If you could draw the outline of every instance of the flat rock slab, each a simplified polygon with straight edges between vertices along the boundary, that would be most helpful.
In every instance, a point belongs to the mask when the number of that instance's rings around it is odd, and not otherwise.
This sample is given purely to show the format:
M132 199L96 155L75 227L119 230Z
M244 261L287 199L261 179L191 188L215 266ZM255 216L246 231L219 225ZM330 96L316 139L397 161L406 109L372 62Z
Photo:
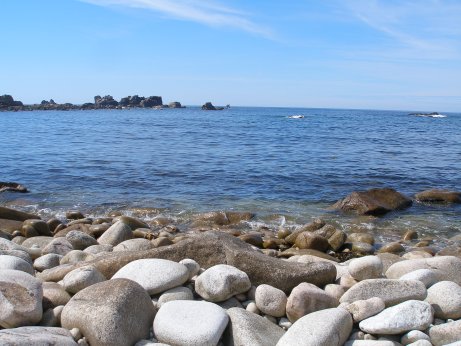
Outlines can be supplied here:
M353 323L351 315L343 309L339 308L332 308L319 311L312 313L301 318L294 323L282 337L277 344L277 346L311 346L315 345L342 346L348 338L352 330Z
M429 327L433 320L433 311L431 306L429 303L415 300L410 300L391 307L384 310L380 313L372 317L366 319L360 322L359 326L362 331L372 334L401 334L413 330L424 330Z
M368 279L360 282L351 287L340 299L340 303L347 302L351 303L358 300L366 300L374 297L378 297L382 299L387 307L395 305L411 299L418 300L423 300L426 298L427 292L425 285L421 281L411 280L374 279Z
M141 259L129 263L123 267L116 273L113 275L112 279L123 278L133 280L139 284L151 295L163 292L167 290L181 285L187 281L189 277L189 273L186 266L182 264L167 260L161 259Z
M230 318L230 322L226 331L224 341L224 345L233 345L237 346L241 345L264 346L275 346L279 340L285 333L283 329L263 317L244 309L235 307L227 310L227 313Z
M228 323L229 318L224 309L213 303L202 301L171 301L162 305L158 312L153 323L154 333L159 342L173 345L196 346L208 345L213 346L217 345Z
M57 267L45 271L38 275L43 281L59 281L70 271L82 265L92 264L107 278L112 277L120 268L133 261L146 258L159 258L171 260L177 262L189 257L199 263L202 268L208 268L218 264L226 264L231 265L247 273L253 285L266 284L273 286L287 292L302 282L307 282L322 286L334 282L336 278L336 269L333 264L325 262L313 263L308 264L285 261L265 255L255 250L248 244L228 234L221 232L208 232L200 234L196 234L173 245L137 252L128 252L110 253L83 264L77 264Z
M66 328L48 327L28 326L2 330L0 330L0 345L28 346L32 345L39 346L77 346L77 344L74 340L70 332Z
M133 281L125 279L116 279L96 284L86 288L74 295L64 308L61 315L61 323L64 328L69 329L78 328L91 345L104 346L120 346L131 345L142 339L146 339L149 335L149 330L154 317L154 307L148 294L140 285Z

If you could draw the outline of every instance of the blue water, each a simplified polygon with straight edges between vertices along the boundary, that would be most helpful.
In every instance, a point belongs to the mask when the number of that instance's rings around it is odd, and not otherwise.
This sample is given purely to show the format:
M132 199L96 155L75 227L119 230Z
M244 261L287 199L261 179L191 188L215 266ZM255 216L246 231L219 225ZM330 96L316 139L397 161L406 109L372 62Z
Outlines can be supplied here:
M0 181L15 181L26 185L31 191L29 195L1 194L0 203L50 212L76 208L101 214L107 209L138 207L162 208L163 212L173 215L209 210L228 209L256 211L262 221L274 219L273 214L294 222L304 222L313 217L325 214L336 220L342 219L325 209L328 205L353 191L377 187L391 187L410 196L427 188L461 189L461 114L447 113L447 118L428 118L413 116L401 111L389 111L234 107L223 112L202 111L197 108L157 110L50 111L0 113ZM461 232L460 210L457 206L431 207L418 205L408 211L371 223L393 223L401 228L422 227L428 232ZM305 119L288 119L292 114L303 114Z

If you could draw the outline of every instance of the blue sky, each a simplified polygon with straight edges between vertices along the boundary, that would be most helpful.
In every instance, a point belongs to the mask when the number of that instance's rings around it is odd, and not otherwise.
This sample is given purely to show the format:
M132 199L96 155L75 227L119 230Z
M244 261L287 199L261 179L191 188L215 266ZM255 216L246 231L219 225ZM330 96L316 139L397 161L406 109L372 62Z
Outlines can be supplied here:
M93 96L110 94L118 99L127 95L160 95L167 102L176 100L189 105L197 105L208 101L223 105L352 108L442 111L461 111L461 0L292 0L288 1L256 0L2 0L0 4L2 36L0 94L9 94L27 103L37 103L44 99L54 98L58 102L82 103L92 100Z

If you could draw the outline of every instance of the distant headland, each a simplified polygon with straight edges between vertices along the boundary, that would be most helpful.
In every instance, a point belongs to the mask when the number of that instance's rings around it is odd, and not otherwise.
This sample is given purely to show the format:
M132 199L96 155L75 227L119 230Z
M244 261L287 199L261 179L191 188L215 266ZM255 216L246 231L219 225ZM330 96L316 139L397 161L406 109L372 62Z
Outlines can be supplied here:
M174 101L167 104L163 104L162 96L154 96L144 97L136 95L121 98L120 101L115 100L110 94L102 97L98 95L94 97L94 102L80 104L64 103L56 103L52 98L48 101L44 100L39 104L23 104L23 102L16 100L10 95L2 95L0 98L0 111L23 111L46 110L57 110L61 111L78 110L122 109L139 108L161 109L168 108L178 109L179 108L186 108L180 102ZM211 102L206 102L202 107L203 110L221 110L225 107L214 107ZM230 108L228 104L226 108Z

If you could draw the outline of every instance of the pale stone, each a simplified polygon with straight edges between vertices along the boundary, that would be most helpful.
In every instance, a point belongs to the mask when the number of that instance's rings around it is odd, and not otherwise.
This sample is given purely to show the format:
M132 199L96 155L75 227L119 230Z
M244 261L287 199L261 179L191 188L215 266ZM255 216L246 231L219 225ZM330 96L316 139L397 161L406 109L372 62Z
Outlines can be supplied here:
M178 300L193 300L194 298L193 293L189 288L185 287L176 287L171 289L170 289L162 293L158 300L157 305L158 309L159 308L165 303L169 301Z
M276 288L266 284L262 284L257 287L255 297L255 303L258 308L262 313L276 317L282 317L285 315L287 302L287 297L284 292Z
M379 313L385 309L385 303L380 297L375 297L365 300L359 300L352 303L346 306L345 309L352 315L354 322L359 322L365 319L375 315Z
M333 284L327 284L324 289L326 293L335 298L339 300L344 293L345 293L345 289L341 285Z
M258 308L255 302L253 301L250 302L250 303L246 305L246 310L255 314L258 314L258 316L261 312Z
M47 255L45 254L53 253L64 256L69 252L73 250L73 248L71 244L66 238L62 237L59 237L54 239L47 245L42 249L42 255Z
M440 271L435 269L418 269L416 270L408 273L401 276L399 280L417 280L423 282L423 283L427 288L431 286L437 282L440 281L444 274Z
M141 238L134 238L136 239L132 239L126 240L120 243L113 248L114 253L115 252L120 251L139 251L148 250L152 248L152 244L150 240Z
M351 315L343 309L337 308L333 308L314 312L302 317L293 324L277 343L277 346L313 346L315 345L342 346L348 338L352 330L353 323Z
M380 258L376 256L364 256L366 257L357 258L353 259L349 264L348 268L350 274L355 280L360 281L367 279L373 279L382 277L383 273L383 264Z
M75 269L67 274L63 279L63 285L65 290L69 292L74 294L80 291L85 288L100 282L107 280L94 266L88 265Z
M319 310L327 309L337 307L339 303L337 299L327 294L326 292L314 285L309 283L301 283L293 289L287 301L286 311L288 319L293 323L303 316Z
M62 257L60 261L60 264L70 264L77 263L94 259L96 257L93 255L88 253L81 250L72 250Z
M109 244L101 244L97 245L93 245L88 247L84 250L83 249L84 252L96 255L105 253L112 252L113 250L113 246Z
M71 298L69 294L62 286L57 283L53 282L45 282L42 284L43 292L43 309L46 310L62 305L66 305Z
M425 286L422 282L414 280L402 280L380 279L372 279L368 280L364 280L356 284L341 297L340 302L353 302L359 300L364 300L375 297L378 297L384 300L386 306L392 306L411 299L422 300L426 299L427 291Z
M113 275L112 279L123 278L132 280L138 283L151 295L163 292L169 289L180 286L188 280L189 272L185 266L176 262L160 259L140 259L129 263L123 267Z
M172 345L188 345L192 346L211 345L217 345L228 323L229 318L224 309L215 304L203 301L171 301L162 305L155 318L153 325L155 337L161 342Z
M398 343L386 340L350 340L352 341L348 341L343 345L346 346L400 346L400 344Z
M106 230L97 240L99 244L107 244L115 246L126 240L133 238L133 233L130 227L124 223L119 220Z
M71 333L65 328L33 326L23 327L1 330L0 331L0 345L23 346L29 345L40 346L44 345L69 346L77 346L77 344L72 337Z
M432 342L434 346L440 346L445 345L456 342L461 340L461 320L457 320L459 321L455 321L434 326L429 329L429 335Z
M7 269L0 269L0 327L7 328L12 328L27 325L34 325L40 321L42 317L42 298L43 296L42 283L37 279L31 275L22 271Z
M359 326L362 331L372 334L400 334L412 330L423 330L429 327L433 320L433 311L431 305L425 302L414 300L409 300L386 309L377 315L364 320L359 323Z
M0 255L0 270L2 269L6 269L17 270L25 272L33 276L35 275L35 271L31 264L24 260L20 258L15 256L5 255Z
M218 302L223 301L237 294L248 291L251 287L251 283L246 273L232 266L223 264L219 264L208 269L197 277L195 284L196 293L206 300L213 302Z
M200 266L195 260L191 259L184 259L179 262L180 263L184 265L185 265L189 273L189 280L193 277L198 274L200 270Z
M38 271L42 271L48 269L53 268L59 265L60 261L63 257L62 255L54 254L55 253L50 253L37 258L34 262L33 267Z
M154 317L154 307L148 294L140 285L133 281L125 279L115 279L95 284L80 291L66 304L61 316L62 326L67 329L78 328L91 345L112 346L121 346L130 345L149 336L149 330Z
M283 329L269 321L265 318L240 308L232 308L226 311L230 318L230 322L224 338L224 344L235 345L270 346L275 346L284 333L285 333Z
M39 326L52 327L59 327L60 325L60 319L62 311L64 307L63 305L52 308L51 308L45 311L39 324L38 323Z
M457 284L453 282L449 281L442 281L435 284L428 289L427 294L425 301L429 303L433 306L435 312L434 314L436 318L447 319L459 319L461 316L461 287Z
M85 233L80 231L73 230L66 234L66 238L72 245L74 249L79 250L83 250L88 247L93 245L97 245L98 243L95 238L94 238L88 234Z
M416 342L420 340L423 340L430 341L430 337L428 335L421 331L417 330L412 330L405 334L401 337L401 344L405 346Z

